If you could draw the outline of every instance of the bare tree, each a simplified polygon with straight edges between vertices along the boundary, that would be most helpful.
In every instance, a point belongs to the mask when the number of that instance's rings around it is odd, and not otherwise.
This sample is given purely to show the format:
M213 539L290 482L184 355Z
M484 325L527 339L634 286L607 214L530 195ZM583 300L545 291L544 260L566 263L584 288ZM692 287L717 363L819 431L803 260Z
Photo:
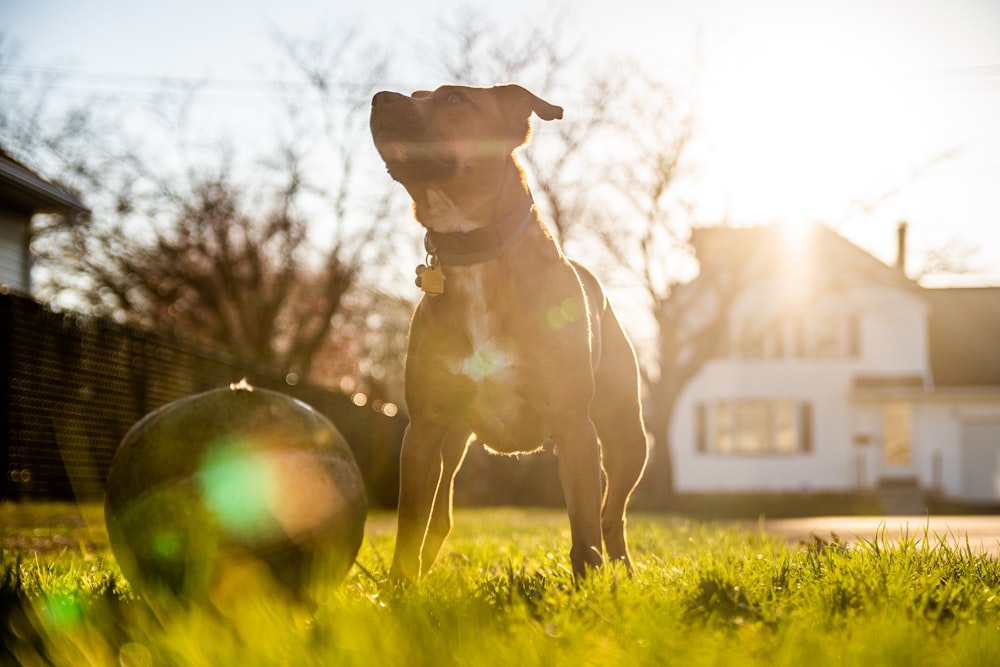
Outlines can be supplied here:
M652 325L652 347L640 351L640 368L645 390L645 420L654 442L642 492L665 507L673 496L673 478L668 433L675 403L682 389L723 346L728 332L728 310L745 283L746 276L723 272L711 278L711 285L703 283L696 294L683 284L694 260L690 241L695 206L685 197L694 172L687 153L697 125L692 95L679 95L662 81L637 71L619 93L616 102L615 142L617 159L612 165L607 183L602 190L604 199L609 202L613 220L598 220L586 229L610 258L617 270L608 267L606 274L628 276L619 281L629 286L632 298L640 302Z
M486 86L515 81L566 110L563 119L546 127L543 138L533 142L518 155L532 182L534 196L545 212L547 222L557 238L565 243L583 234L582 230L596 211L594 185L605 179L607 164L599 152L616 124L616 102L625 83L616 67L586 68L574 59L576 47L566 36L571 20L564 16L555 21L539 21L528 26L520 25L508 30L498 30L486 15L466 9L457 15L444 32L454 37L439 46L438 57L446 80L467 85Z
M710 360L725 352L730 344L731 310L746 290L766 275L767 262L751 261L732 251L719 253L721 261L711 264L708 257L700 257L700 278L696 283L671 283L654 307L656 360L654 364L645 364L643 378L646 389L646 426L653 435L654 447L647 469L644 496L663 508L671 506L674 496L674 481L670 429L676 405L682 391Z
M197 94L165 95L154 100L164 137L152 136L153 122L125 115L120 104L94 105L91 99L61 107L53 105L48 81L39 81L29 91L22 87L0 113L5 143L84 196L94 215L85 225L54 218L43 219L34 231L40 296L129 323L160 330L222 350L238 358L308 377L317 358L338 355L338 338L330 334L362 272L392 248L379 240L379 228L392 204L387 194L359 186L354 160L367 136L367 107L371 88L385 70L385 59L349 33L320 50L314 43L282 42L301 84L282 92L289 103L276 127L277 144L263 148L247 168L246 153L216 138L203 143L186 135ZM131 141L123 117L143 130ZM157 151L157 140L171 149L166 155Z
M981 271L983 267L977 266L975 259L977 249L970 244L953 237L939 246L927 250L915 270L911 274L914 280L919 281L931 275L947 275L954 276L973 273Z

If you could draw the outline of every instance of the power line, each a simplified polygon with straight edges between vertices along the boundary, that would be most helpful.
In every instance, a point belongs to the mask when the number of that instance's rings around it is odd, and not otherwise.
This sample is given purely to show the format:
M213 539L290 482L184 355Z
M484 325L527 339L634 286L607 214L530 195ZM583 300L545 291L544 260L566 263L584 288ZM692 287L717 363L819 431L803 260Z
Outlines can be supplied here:
M169 76L139 75L85 71L50 67L0 66L0 81L17 84L41 83L54 89L100 92L133 93L153 93L168 90L189 90L199 93L227 95L251 95L266 94L303 95L309 93L315 85L304 80L282 79L224 79ZM347 81L340 81L325 84L332 89L357 90L372 88L371 84Z

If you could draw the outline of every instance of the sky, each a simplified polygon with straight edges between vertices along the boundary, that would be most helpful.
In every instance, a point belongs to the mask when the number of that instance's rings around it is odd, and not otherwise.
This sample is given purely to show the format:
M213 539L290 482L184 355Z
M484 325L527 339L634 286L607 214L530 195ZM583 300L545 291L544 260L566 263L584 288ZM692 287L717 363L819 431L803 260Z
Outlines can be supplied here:
M911 267L929 250L948 246L971 253L965 262L975 272L965 276L927 276L924 285L1000 285L1000 3L995 0L761 0L635 0L562 2L508 0L480 5L500 22L563 21L578 45L581 63L630 56L668 78L683 78L693 72L698 124L691 155L697 164L698 219L704 224L725 220L738 225L821 221L886 263L895 260L895 226L907 220ZM463 4L446 0L367 0L362 4L311 0L175 0L169 4L135 0L0 0L0 32L20 46L19 67L60 68L81 93L97 88L132 87L163 77L248 83L266 78L274 52L273 31L311 37L349 22L359 24L372 39L400 45L410 67L396 70L391 86L433 87L439 83L427 57L443 24ZM239 113L256 100L234 92L227 108Z

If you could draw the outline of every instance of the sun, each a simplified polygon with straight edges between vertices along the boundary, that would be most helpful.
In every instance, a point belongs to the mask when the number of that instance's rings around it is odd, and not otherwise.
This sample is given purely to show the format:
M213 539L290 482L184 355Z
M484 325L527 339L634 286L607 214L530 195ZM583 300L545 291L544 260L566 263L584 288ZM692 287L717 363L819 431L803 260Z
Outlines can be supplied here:
M818 224L807 219L799 218L787 218L775 224L781 246L780 252L781 290L783 301L788 304L801 304L807 297L813 273L811 245Z
M834 215L878 185L877 181L910 161L913 130L910 126L914 93L891 74L894 64L879 41L846 13L803 11L783 23L760 22L757 31L720 48L706 75L701 101L706 138L715 148L709 172L725 182L734 212L742 219L767 219Z
M815 229L816 223L810 220L798 217L784 218L776 224L784 249L785 254L803 254Z

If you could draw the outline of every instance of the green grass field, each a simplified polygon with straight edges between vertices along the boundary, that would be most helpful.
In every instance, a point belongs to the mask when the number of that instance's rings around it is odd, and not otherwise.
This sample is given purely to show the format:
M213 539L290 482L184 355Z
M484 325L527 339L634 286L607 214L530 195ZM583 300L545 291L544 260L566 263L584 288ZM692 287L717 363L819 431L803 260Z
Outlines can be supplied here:
M817 539L812 544L790 545L738 527L637 514L629 525L638 572L631 578L618 569L607 569L576 585L569 571L567 521L561 511L459 510L456 528L433 572L418 585L393 588L383 581L392 547L393 519L389 514L372 514L358 563L341 587L314 586L315 607L308 609L263 588L234 586L208 605L150 605L133 594L120 575L108 548L99 506L0 505L3 564L0 573L0 634L11 665L240 665L490 665L524 667L535 665L1000 665L1000 567L987 558L931 540L878 540L855 547Z

